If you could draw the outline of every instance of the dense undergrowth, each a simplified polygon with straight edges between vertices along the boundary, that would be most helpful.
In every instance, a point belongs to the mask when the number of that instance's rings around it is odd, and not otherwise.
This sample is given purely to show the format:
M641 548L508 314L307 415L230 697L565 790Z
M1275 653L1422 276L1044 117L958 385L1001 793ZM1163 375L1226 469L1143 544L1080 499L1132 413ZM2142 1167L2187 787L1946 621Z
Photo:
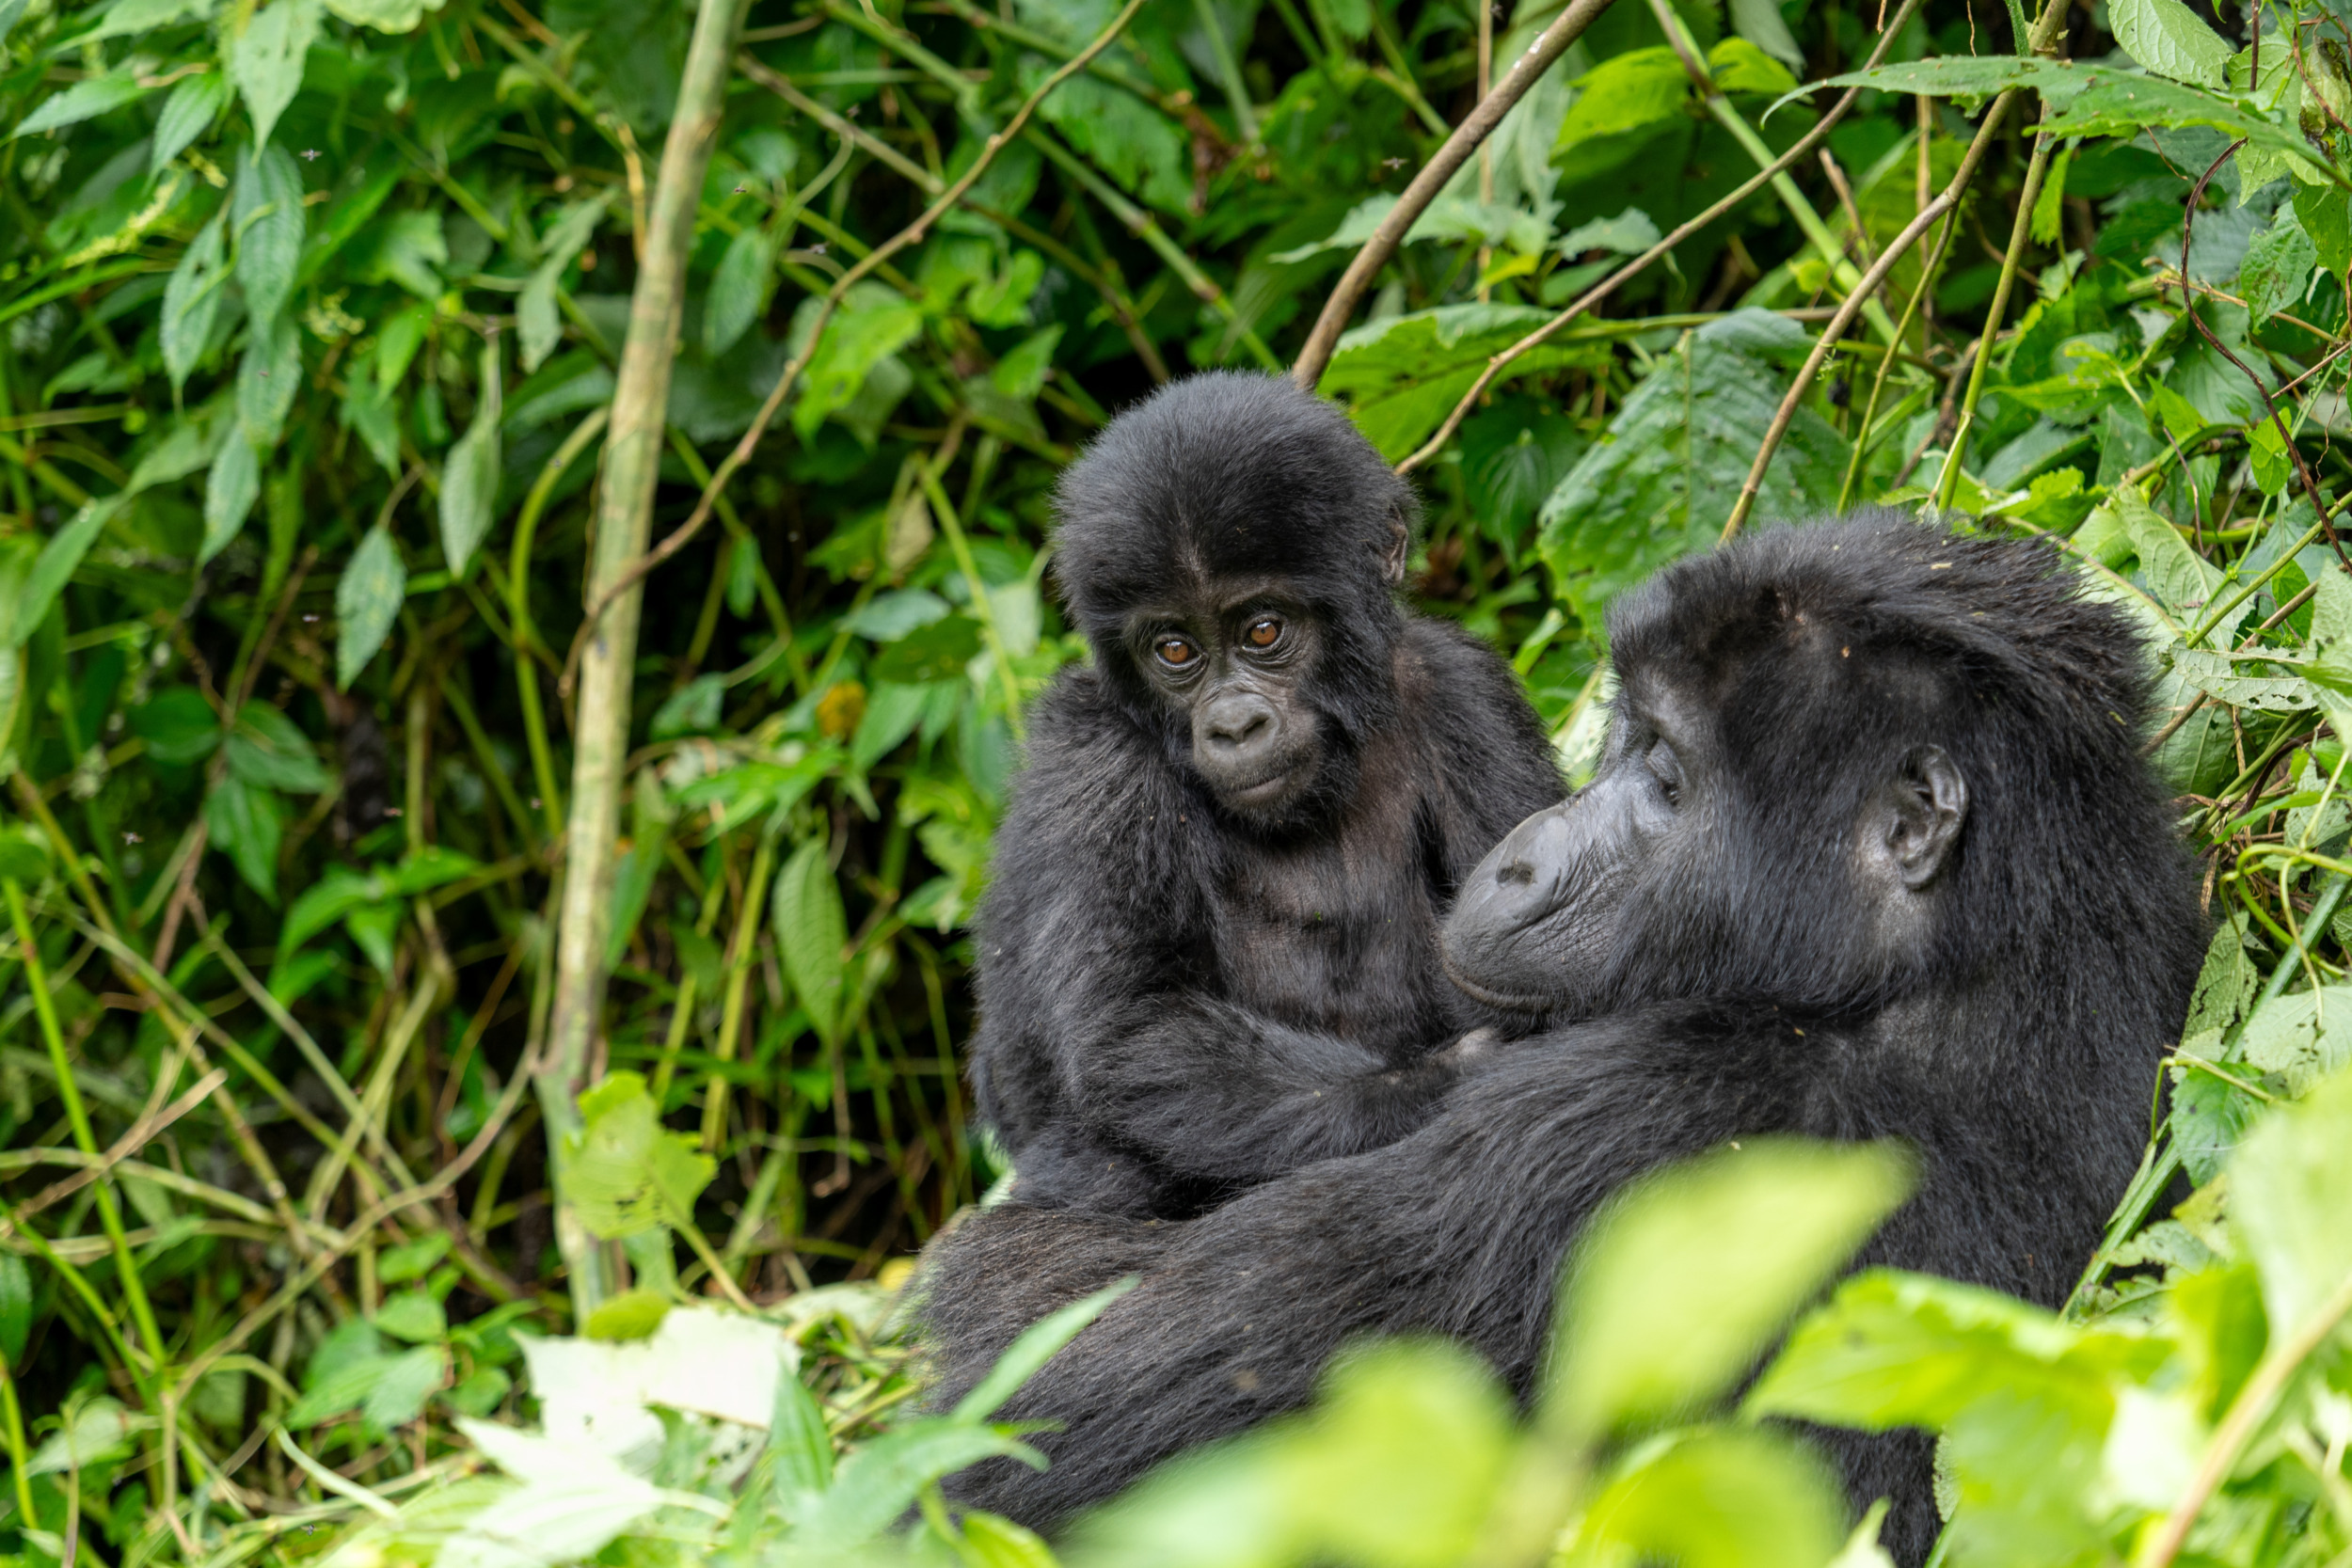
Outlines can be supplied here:
M1116 408L1196 366L1287 367L1342 268L1453 126L1559 12L1389 0L704 0L703 19L740 46L689 66L690 9L612 0L0 0L0 1323L1 1552L24 1560L464 1560L857 1554L914 1502L937 1521L917 1550L993 1563L1040 1560L1017 1531L922 1506L924 1479L1006 1442L984 1414L896 1422L914 1388L884 1315L904 1258L998 1175L959 1085L969 919L1029 699L1080 649L1053 607L1045 523L1055 472ZM1573 771L1598 740L1609 595L1753 518L1886 499L2058 537L2090 584L2140 614L2164 659L2162 765L2220 930L2147 1164L2064 1324L1912 1281L1853 1286L1832 1308L1920 1378L1780 1408L1948 1428L1958 1560L2340 1562L2352 1545L2342 1109L2286 1110L2348 1053L2343 717L2352 700L2352 581L2330 521L2352 493L2343 396L2352 226L2352 31L2327 3L2217 15L2169 0L2051 7L1615 0L1415 223L1321 376L1429 503L1412 594L1512 655ZM1802 1454L1736 1422L1625 1448L1623 1422L1704 1408L1723 1381L1675 1355L1661 1395L1517 1431L1478 1372L1403 1351L1341 1384L1335 1407L1099 1553L1410 1563L1543 1556L1564 1518L1594 1560L1822 1561L1837 1533ZM1696 1274L1635 1246L1622 1275L1771 1308L1724 1331L1732 1368L1841 1253L1852 1197L1755 1259L1711 1228ZM563 1380L656 1425L602 1471L477 1423L558 1418ZM630 295L683 255L683 331L663 420L627 395ZM714 1400L611 1357L677 1340L678 1377L790 1341L799 1374ZM679 108L720 114L700 194L662 191L660 161ZM641 632L628 593L627 466L656 485ZM1689 1522L1706 1495L1788 1502L1678 1537L1606 1521ZM577 832L581 792L620 802L616 832ZM2249 1180L2224 1164L2263 1116L2275 1128ZM1431 1470L1414 1434L1443 1430L1462 1466ZM2182 1170L2200 1195L2173 1219L2158 1202Z

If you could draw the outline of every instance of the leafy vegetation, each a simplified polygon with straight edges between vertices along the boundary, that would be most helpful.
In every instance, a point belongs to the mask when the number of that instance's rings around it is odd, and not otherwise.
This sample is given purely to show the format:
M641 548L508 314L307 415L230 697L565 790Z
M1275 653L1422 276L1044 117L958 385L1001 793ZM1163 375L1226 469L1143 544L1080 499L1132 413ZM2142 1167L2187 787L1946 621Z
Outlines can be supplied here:
M885 1315L906 1255L1001 1174L961 1098L968 927L1029 700L1080 648L1046 590L1053 476L1112 409L1190 367L1286 365L1337 277L1481 94L1561 13L1537 0L1500 17L1442 0L705 0L698 10L590 0L0 0L0 1330L1 1548L25 1561L641 1558L879 1552L912 1502L918 1555L1037 1563L1044 1548L1000 1523L943 1513L928 1481L1015 1440L970 1410L896 1421L917 1382ZM2053 538L2161 649L2166 722L2152 741L2202 854L2218 932L2144 1168L2064 1318L1935 1283L1868 1275L1838 1291L1731 1418L1707 1412L1895 1189L1879 1155L1791 1154L1755 1188L1695 1173L1597 1246L1590 1348L1524 1431L1458 1356L1399 1347L1338 1374L1327 1408L1133 1499L1073 1554L1415 1563L1520 1557L1855 1563L1804 1451L1745 1418L1767 1411L1943 1431L1958 1561L2337 1562L2348 1546L2344 1091L2316 1085L2345 1060L2352 584L2337 536L2352 239L2352 24L2322 1L2215 14L2171 0L2066 8L1615 0L1411 222L1320 380L1424 487L1431 521L1413 593L1511 654L1573 771L1598 741L1609 595L1730 529L1857 500L1938 505ZM791 1367L761 1411L626 1368L675 1342L679 1369L767 1353ZM646 1443L589 1464L564 1427L597 1388ZM1785 1206L1763 1248L1739 1204Z

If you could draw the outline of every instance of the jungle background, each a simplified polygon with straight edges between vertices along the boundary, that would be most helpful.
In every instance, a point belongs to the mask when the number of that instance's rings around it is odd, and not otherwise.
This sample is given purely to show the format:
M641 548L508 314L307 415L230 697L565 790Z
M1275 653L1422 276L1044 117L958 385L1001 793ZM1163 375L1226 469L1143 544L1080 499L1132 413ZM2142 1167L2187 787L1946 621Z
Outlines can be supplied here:
M1878 500L2055 538L2088 585L2138 615L2162 663L2157 756L2203 862L2217 940L2132 1192L2064 1314L1885 1275L1842 1287L1732 1411L1740 1376L1901 1192L1888 1159L1818 1150L1669 1180L1595 1242L1572 1364L1623 1369L1608 1387L1565 1382L1523 1425L1479 1369L1426 1345L1352 1362L1325 1410L1129 1504L1072 1551L1154 1562L1882 1561L1772 1414L1941 1431L1953 1562L2352 1561L2352 1104L2345 1092L2344 716L2352 710L2352 577L2331 522L2344 503L2352 17L2333 5L1613 0L1527 88L1316 341L1326 298L1445 141L1563 11L1419 0L0 0L0 1557L27 1563L898 1560L1048 1563L1034 1536L942 1505L932 1481L1016 1439L991 1404L1100 1304L1049 1324L958 1410L908 1418L920 1376L889 1315L914 1250L1002 1174L961 1084L974 910L1030 701L1083 648L1055 609L1049 522L1055 476L1119 408L1195 368L1289 369L1299 355L1427 501L1409 594L1509 656L1575 775L1591 765L1609 693L1600 612L1613 593L1732 530Z

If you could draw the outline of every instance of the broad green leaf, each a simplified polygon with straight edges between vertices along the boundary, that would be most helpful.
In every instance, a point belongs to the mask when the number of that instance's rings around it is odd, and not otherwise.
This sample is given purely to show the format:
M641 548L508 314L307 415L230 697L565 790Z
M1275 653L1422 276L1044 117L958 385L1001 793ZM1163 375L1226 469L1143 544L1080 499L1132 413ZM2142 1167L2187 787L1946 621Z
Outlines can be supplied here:
M605 1300L591 1312L582 1326L583 1337L593 1339L615 1342L645 1339L656 1332L672 1307L669 1298L659 1291L637 1287Z
M155 128L150 152L150 172L159 172L207 131L226 106L232 91L226 71L215 69L179 81L166 100Z
M1778 96L1795 88L1798 84L1788 66L1749 39L1734 37L1723 40L1708 53L1708 64L1717 87L1725 93L1769 93Z
M553 1564L590 1561L621 1532L660 1506L662 1492L607 1454L582 1442L559 1443L485 1421L461 1418L459 1427L480 1450L525 1483L472 1515L437 1547L436 1568L553 1568ZM526 1456L532 1445L547 1451L545 1457Z
M225 744L230 774L256 785L294 793L314 793L326 789L333 781L317 760L310 741L282 711L265 702L254 701L240 709Z
M249 149L240 149L230 204L230 226L236 252L236 274L252 320L267 325L276 322L293 287L301 254L305 230L304 192L300 171L292 154L282 148L264 148L257 158ZM298 4L303 0L278 0L263 17Z
M2237 659L2215 650L2179 648L2172 655L2172 667L2191 687L2215 697L2231 707L2271 712L2283 712L2309 709L2318 705L2318 698L2308 681L2298 675L2267 673L2265 664Z
M809 362L793 415L794 428L804 442L811 440L825 418L851 402L878 364L914 339L921 328L921 309L883 285L868 280L852 286L828 325ZM815 299L804 301L797 313L791 341L796 353L805 341L818 304Z
M1733 27L1738 34L1792 71L1803 71L1804 64L1804 54L1790 32L1774 0L1730 0L1730 15Z
M326 0L327 11L343 21L395 35L410 32L420 24L426 12L441 10L446 0Z
M1341 340L1317 389L1344 400L1359 428L1391 462L1405 456L1434 431L1485 369L1490 356L1551 319L1552 312L1533 307L1466 303L1369 323L1348 332ZM1562 335L1513 361L1504 378L1578 363L1597 363L1607 350Z
M881 682L868 690L866 709L851 744L852 765L864 771L898 748L917 728L931 697L927 686Z
M1053 356L1063 335L1064 327L1057 322L1041 329L1006 353L990 372L990 382L1007 395L1025 401L1036 398L1053 364Z
M1816 1451L1772 1430L1723 1427L1697 1431L1648 1449L1614 1479L1592 1504L1586 1535L1599 1560L1683 1563L1691 1568L1820 1568L1845 1538L1846 1503L1837 1477Z
M440 214L433 211L410 210L381 215L346 248L346 262L361 281L397 284L426 302L437 298L444 287L437 269L449 263L449 251ZM401 328L406 335L406 353L411 354L432 314L429 303L413 309L409 325ZM386 383L388 388L408 362L403 354ZM400 317L387 326L387 339ZM379 351L379 367L387 362Z
M2262 418L2247 427L2249 467L2257 487L2266 495L2279 496L2284 493L2295 479L2295 466L2286 441L2279 431L2275 420Z
M726 352L747 332L765 308L774 272L775 236L757 226L747 226L731 240L712 278L704 304L703 341L706 353L715 357Z
M256 321L249 328L246 350L239 361L236 392L238 422L246 440L262 449L275 448L301 386L300 333L292 314L281 314L265 322Z
M946 601L927 589L910 588L882 593L843 619L842 626L854 634L882 642L898 641L919 628L945 619L952 610Z
M1824 1145L1753 1138L1653 1178L1629 1195L1579 1249L1565 1288L1554 1363L1561 1370L1547 1402L1547 1419L1587 1443L1628 1422L1652 1420L1701 1406L1725 1390L1753 1365L1758 1354L1904 1197L1912 1185L1908 1160L1892 1147Z
M213 454L208 433L197 419L190 418L174 420L161 438L141 456L124 490L135 495L157 485L174 482L205 467Z
M129 717L130 729L146 742L148 754L166 763L183 766L204 759L219 745L221 732L215 710L196 688L183 685L159 689L147 703L131 710Z
M2274 314L2300 303L2318 260L2314 244L2298 220L2292 203L2281 207L2267 229L2254 238L2240 267L2237 287L2249 313L2249 328L2257 329Z
M2342 188L2331 183L2298 187L2292 201L2298 223L2312 241L2318 266L2340 277L2352 266L2352 200Z
M517 301L517 330L522 372L527 375L536 372L560 341L561 329L557 295L562 273L591 238L607 207L602 200L576 202L564 210L544 236L542 260L533 271Z
M442 1307L427 1291L417 1289L397 1293L385 1300L373 1320L378 1329L398 1338L414 1343L438 1340L447 1333L448 1324Z
M331 865L293 904L279 931L279 952L292 952L312 937L344 918L350 911L389 896L380 878L357 872L343 865Z
M967 1559L977 1568L1057 1568L1057 1560L1041 1537L1020 1525L982 1512L973 1511L961 1514L959 1523Z
M2272 1335L2280 1338L2297 1330L2352 1281L2352 1163L2344 1157L2352 1145L2352 1074L2340 1071L2316 1086L2302 1102L2278 1108L2263 1118L2230 1164L2230 1215L2238 1236L2259 1271Z
M2154 599L2185 628L2199 624L2204 608L2220 583L2219 572L2192 550L2168 521L2154 512L2136 485L2120 485L2109 504L2138 556L2142 575Z
M30 1274L24 1260L13 1252L0 1252L0 1360L11 1372L21 1372L32 1319L33 1298Z
M199 562L210 561L237 536L260 494L260 467L255 446L241 428L232 428L215 458L206 483L203 507L204 531L199 553Z
M1150 206L1171 214L1186 214L1192 192L1190 139L1174 120L1131 92L1089 75L1082 74L1065 79L1041 104L1039 113L1117 184ZM1024 89L1043 85L1044 62L1033 59L1023 71Z
M9 647L20 645L38 629L90 546L121 504L121 496L111 496L89 500L45 543L23 584L14 610Z
M780 1497L796 1497L821 1491L831 1483L834 1467L834 1444L819 1404L797 1373L788 1371L778 1378L773 1412L770 1422L767 1450L774 1455L775 1482Z
M383 1432L406 1425L421 1415L430 1395L447 1380L448 1354L439 1345L421 1345L389 1358L375 1382L359 1404L364 1422Z
M206 20L216 10L218 0L118 0L113 4L95 8L101 13L95 24L73 35L71 43L80 48L111 38L138 35L177 24Z
M692 1136L664 1130L641 1075L619 1070L581 1094L579 1103L583 1122L579 1132L564 1136L564 1188L579 1208L583 1225L599 1238L613 1239L638 1234L659 1224L680 1229L692 1223L692 1203L715 1174L716 1163L700 1151Z
M338 689L346 689L383 644L405 600L407 573L397 547L385 527L372 528L347 563L337 585L338 645Z
M1539 515L1539 546L1579 616L1595 623L1607 600L1676 558L1712 546L1767 430L1775 419L1790 368L1801 362L1808 342L1802 328L1779 317L1751 309L1710 323L1657 356L1654 367L1547 499ZM1786 520L1816 515L1833 505L1848 451L1844 438L1810 407L1801 405L1768 472L1756 504L1759 516Z
M339 409L342 425L357 434L366 449L390 477L398 478L403 468L397 407L374 376L358 366L345 376L345 393Z
M772 919L787 973L816 1031L828 1043L839 1037L848 934L841 895L828 862L826 842L819 836L800 846L778 873L772 904Z
M77 1469L86 1472L97 1465L128 1456L135 1432L154 1424L151 1418L132 1417L118 1400L99 1395L67 1415L60 1429L53 1433L31 1455L24 1467L27 1476L66 1475Z
M149 89L140 86L135 73L119 71L81 81L45 100L10 130L9 138L52 131L103 115L142 97Z
M215 784L205 799L205 818L212 846L227 855L247 885L273 906L277 903L277 863L282 836L282 816L276 795L266 787L231 775Z
M951 1415L959 1421L983 1421L1014 1394L1065 1345L1136 1283L1128 1278L1104 1288L1044 1317L1023 1331L980 1381L958 1402Z
M229 49L228 71L245 100L253 124L255 144L265 146L275 124L301 85L307 53L319 33L322 18L322 0L276 0L254 15Z
M27 823L0 830L0 878L11 879L27 887L38 884L49 872L51 861L46 842L38 830ZM7 724L14 696L4 689L4 683L13 680L13 672L19 667L20 656L13 652L0 653L0 725Z
M220 302L220 292L229 275L225 264L228 209L224 204L190 242L167 283L158 331L166 367L176 393L208 344Z
M2109 0L2108 28L2122 50L2146 69L2183 83L2211 88L2223 87L2232 48L2180 0Z
M416 1240L385 1249L377 1258L377 1277L382 1284L397 1284L422 1277L450 1252L453 1240L446 1231L428 1231Z
M1637 255L1656 245L1662 236L1656 223L1645 213L1630 206L1613 217L1590 219L1566 232L1557 245L1561 255L1571 260L1596 249L1621 255Z
M847 1555L874 1539L914 1504L926 1486L984 1459L1030 1453L1017 1439L984 1427L935 1419L916 1419L898 1427L863 1445L843 1463L831 1487L822 1492L796 1523L791 1540L796 1553L819 1561Z
M1562 122L1552 149L1552 161L1558 165L1589 141L1647 129L1683 112L1691 97L1691 81L1674 49L1662 45L1628 51L1606 61L1576 81L1580 93Z
M492 526L501 470L502 441L500 430L502 402L500 355L495 336L485 343L482 354L477 409L473 422L451 449L444 465L439 500L440 539L450 572L454 578L463 578L475 552Z

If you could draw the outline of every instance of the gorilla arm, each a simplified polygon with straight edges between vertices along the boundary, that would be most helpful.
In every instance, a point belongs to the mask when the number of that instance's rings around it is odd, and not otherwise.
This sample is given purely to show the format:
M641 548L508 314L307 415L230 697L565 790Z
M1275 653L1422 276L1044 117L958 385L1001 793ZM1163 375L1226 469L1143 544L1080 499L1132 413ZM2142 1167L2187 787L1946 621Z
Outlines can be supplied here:
M1683 1016L1635 1015L1553 1035L1468 1083L1435 1121L1388 1148L1312 1165L1243 1194L1198 1221L1139 1226L1008 1204L976 1214L941 1244L927 1274L925 1318L953 1400L1031 1319L1128 1272L1144 1281L1034 1377L1000 1418L1059 1420L1066 1430L1031 1438L1053 1461L1043 1474L1003 1461L973 1468L948 1485L956 1499L1045 1529L1123 1486L1165 1457L1305 1404L1329 1357L1359 1333L1445 1332L1470 1340L1522 1390L1532 1381L1547 1340L1552 1282L1578 1230L1611 1193L1646 1170L1789 1117L1795 1108L1763 1099L1780 1080L1757 1060L1778 1043L1753 1030ZM1660 1105L1676 1111L1661 1137Z

